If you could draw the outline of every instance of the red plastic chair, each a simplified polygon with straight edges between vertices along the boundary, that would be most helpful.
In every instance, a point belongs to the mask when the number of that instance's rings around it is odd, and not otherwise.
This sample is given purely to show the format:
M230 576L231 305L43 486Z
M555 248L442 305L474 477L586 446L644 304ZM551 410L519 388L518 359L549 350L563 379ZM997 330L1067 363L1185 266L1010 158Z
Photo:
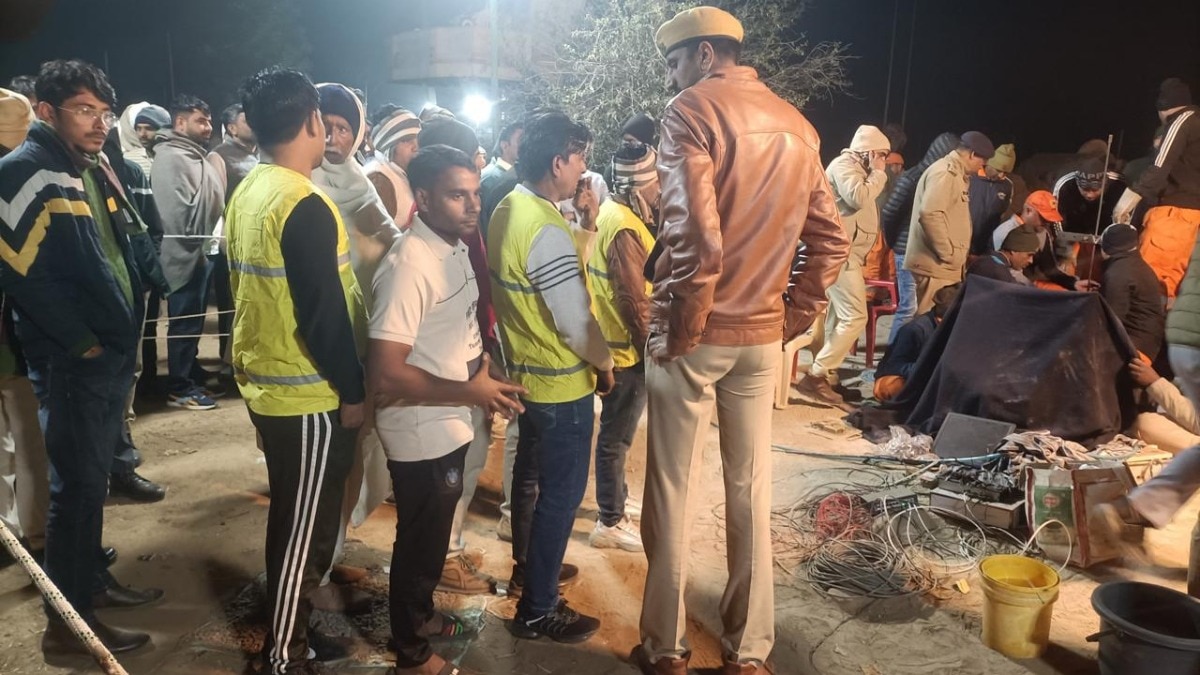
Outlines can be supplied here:
M882 304L869 303L867 311L868 315L868 323L866 327L866 356L865 363L867 368L874 367L874 356L876 344L876 323L880 316L894 315L898 307L898 299L896 282L873 279L867 279L865 285L869 288L874 287L887 289L890 299L888 303ZM858 341L856 340L852 353L857 354Z

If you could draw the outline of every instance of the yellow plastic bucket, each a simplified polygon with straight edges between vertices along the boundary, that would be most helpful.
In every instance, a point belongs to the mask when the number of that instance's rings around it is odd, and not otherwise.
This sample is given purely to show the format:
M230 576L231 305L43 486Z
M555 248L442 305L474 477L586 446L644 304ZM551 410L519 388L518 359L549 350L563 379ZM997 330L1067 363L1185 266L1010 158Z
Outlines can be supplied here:
M1027 659L1040 657L1048 645L1054 601L1058 598L1060 578L1055 570L1036 560L1018 555L997 555L984 558L979 567L985 597L983 610L982 639L985 645L1011 658Z

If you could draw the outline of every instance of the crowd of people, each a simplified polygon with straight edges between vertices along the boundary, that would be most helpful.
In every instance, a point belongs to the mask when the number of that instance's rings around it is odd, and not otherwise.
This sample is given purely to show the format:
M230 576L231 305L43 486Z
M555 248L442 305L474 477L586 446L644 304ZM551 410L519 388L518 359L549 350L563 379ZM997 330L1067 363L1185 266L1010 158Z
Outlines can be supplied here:
M130 425L135 392L154 389L159 306L166 301L167 404L194 412L214 409L230 376L246 404L266 465L271 495L265 539L269 627L261 658L266 673L320 673L341 648L308 625L313 607L353 613L370 607L352 585L366 573L340 563L346 532L390 495L398 515L388 601L397 673L464 673L433 650L435 640L469 637L476 627L434 605L434 591L520 596L509 630L517 637L579 643L595 634L601 622L570 607L561 592L585 573L563 559L593 463L599 513L589 544L645 553L648 565L638 644L629 657L647 675L684 675L690 654L685 622L690 520L697 506L702 452L716 410L725 487L729 580L721 605L723 674L765 673L774 638L771 538L771 416L781 345L810 330L825 337L797 391L818 405L847 406L837 373L867 325L869 281L894 265L898 309L874 390L880 401L896 397L967 274L1043 288L1103 292L1146 358L1134 377L1161 390L1151 363L1162 349L1167 297L1175 301L1179 343L1199 346L1200 278L1184 275L1200 218L1200 123L1184 83L1163 83L1158 148L1137 179L1117 173L1107 153L1081 161L1050 190L1028 190L1014 171L1016 151L976 131L938 136L923 161L905 170L895 129L863 125L827 168L820 163L820 137L804 116L739 63L744 28L725 10L701 7L680 12L654 35L676 97L655 117L633 111L615 155L601 159L607 178L589 169L592 132L562 111L538 110L501 128L489 163L473 129L436 105L416 113L389 103L369 115L363 92L279 67L249 77L218 122L225 138L213 147L213 116L204 100L181 94L166 108L142 101L116 114L117 95L102 70L79 60L56 60L0 93L0 287L4 295L2 413L15 448L11 527L106 647L119 653L143 647L150 636L103 622L96 610L158 602L163 591L122 586L106 571L117 553L102 544L103 505L109 493L156 502L166 489L140 476ZM488 456L493 427L505 426L504 499L496 534L512 544L512 573L505 583L484 575L464 536L464 519ZM649 412L645 498L629 494L624 463L640 419ZM222 372L201 369L197 351L210 301L217 305ZM62 619L50 610L42 646L47 655L84 651ZM1095 249L1102 279L1079 273L1078 257ZM1182 373L1189 396L1200 389L1194 367ZM1097 240L1093 223L1112 223Z

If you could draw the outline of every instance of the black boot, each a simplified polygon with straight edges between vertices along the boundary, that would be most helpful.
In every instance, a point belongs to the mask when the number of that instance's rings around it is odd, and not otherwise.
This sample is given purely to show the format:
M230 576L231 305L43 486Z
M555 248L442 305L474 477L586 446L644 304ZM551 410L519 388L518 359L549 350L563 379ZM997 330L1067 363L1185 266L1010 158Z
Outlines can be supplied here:
M113 474L110 478L110 494L116 496L123 496L135 501L147 503L160 501L165 497L166 488L143 477L133 471L127 473Z
M62 620L55 618L48 621L47 627L42 639L42 651L47 657L54 656L85 655L89 654L83 643ZM149 643L150 638L148 634L109 626L94 618L86 622L108 650L114 654L133 651Z
M97 590L93 595L93 606L97 609L122 608L130 608L148 605L156 602L163 597L164 593L163 589L149 588L140 590L121 585L112 574L106 570L101 572Z

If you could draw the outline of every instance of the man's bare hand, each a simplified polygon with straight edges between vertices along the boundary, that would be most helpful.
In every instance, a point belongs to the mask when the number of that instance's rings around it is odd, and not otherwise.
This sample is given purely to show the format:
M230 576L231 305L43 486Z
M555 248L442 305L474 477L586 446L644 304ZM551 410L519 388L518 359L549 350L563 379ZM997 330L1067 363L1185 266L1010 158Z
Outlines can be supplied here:
M595 230L595 219L597 215L599 206L598 196L592 186L591 177L580 178L572 203L579 216L579 225L585 229L590 230Z
M615 378L613 370L597 370L597 378L596 393L602 397L606 396L612 391L615 386Z
M339 410L339 416L340 424L343 428L352 429L358 429L364 424L365 418L365 405L362 403L352 404L342 403Z
M1141 388L1146 388L1150 386L1160 378L1160 375L1155 371L1151 365L1143 360L1140 355L1128 364L1128 368L1134 382Z
M469 398L468 403L484 409L487 413L499 415L507 419L512 419L525 411L518 397L527 393L525 388L503 378L494 378L491 371L491 357L484 353L482 363L478 371L471 379L468 384Z

